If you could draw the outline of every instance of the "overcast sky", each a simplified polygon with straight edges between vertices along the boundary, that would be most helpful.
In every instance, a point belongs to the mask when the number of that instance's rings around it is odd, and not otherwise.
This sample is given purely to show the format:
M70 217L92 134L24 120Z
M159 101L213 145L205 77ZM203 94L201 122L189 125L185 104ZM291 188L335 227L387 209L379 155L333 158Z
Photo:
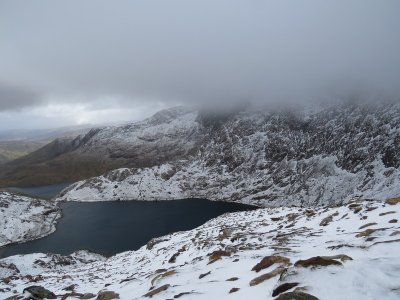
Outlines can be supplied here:
M275 1L257 0L236 1L232 0L168 0L116 1L88 0L40 1L0 0L0 125L1 129L12 128L56 127L71 124L98 123L141 119L163 108L180 104L195 105L228 105L241 101L252 101L258 103L270 103L280 101L302 101L315 98L344 89L357 89L366 87L397 97L400 93L400 0Z

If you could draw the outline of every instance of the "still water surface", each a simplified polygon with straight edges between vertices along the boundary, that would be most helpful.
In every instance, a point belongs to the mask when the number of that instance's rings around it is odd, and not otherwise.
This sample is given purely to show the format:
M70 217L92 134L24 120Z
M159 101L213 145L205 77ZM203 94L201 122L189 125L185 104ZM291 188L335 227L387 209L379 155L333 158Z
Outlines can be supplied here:
M63 218L59 220L56 232L46 237L21 244L13 245L0 249L0 257L4 257L17 254L23 254L40 252L45 253L57 253L65 255L77 250L84 249L103 254L107 256L129 250L135 250L146 244L150 239L178 231L189 230L197 227L209 220L224 213L253 209L253 207L235 203L215 202L202 199L189 199L184 200L149 202L140 201L87 202L69 202L61 204L63 212Z
M43 198L46 199L50 199L57 196L62 190L72 184L72 182L65 182L63 183L43 186L29 187L13 187L7 188L8 190L25 195L33 197Z

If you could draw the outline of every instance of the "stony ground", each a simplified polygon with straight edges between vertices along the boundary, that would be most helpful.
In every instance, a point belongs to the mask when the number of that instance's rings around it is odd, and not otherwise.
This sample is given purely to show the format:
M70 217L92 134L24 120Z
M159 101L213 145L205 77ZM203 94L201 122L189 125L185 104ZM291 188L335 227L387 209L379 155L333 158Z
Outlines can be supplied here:
M68 256L37 254L15 256L0 260L0 299L21 299L23 294L42 296L60 299L178 299L365 299L400 299L400 199L392 199L385 202L371 201L353 201L345 206L310 208L269 208L223 215L191 231L177 233L154 239L137 251L122 253L107 259L97 255L81 252Z

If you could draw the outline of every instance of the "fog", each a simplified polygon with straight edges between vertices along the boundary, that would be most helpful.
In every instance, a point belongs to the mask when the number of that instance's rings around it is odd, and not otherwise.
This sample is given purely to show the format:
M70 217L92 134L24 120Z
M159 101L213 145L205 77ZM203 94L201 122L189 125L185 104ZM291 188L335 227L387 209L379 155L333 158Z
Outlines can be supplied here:
M0 127L29 127L31 122L43 127L78 123L89 122L117 121L123 119L139 119L165 107L180 105L227 107L243 101L261 104L314 101L329 96L341 96L352 93L382 95L395 98L400 96L400 2L396 0L375 1L365 0L330 1L267 1L257 0L235 1L187 0L105 1L100 0L36 1L2 0L0 4L0 118ZM55 111L59 111L56 117L50 115Z

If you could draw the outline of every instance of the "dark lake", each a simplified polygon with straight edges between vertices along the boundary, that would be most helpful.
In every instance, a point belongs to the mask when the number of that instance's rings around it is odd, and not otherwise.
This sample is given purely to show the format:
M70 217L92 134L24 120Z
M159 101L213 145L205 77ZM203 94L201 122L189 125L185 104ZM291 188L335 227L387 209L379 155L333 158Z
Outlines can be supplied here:
M56 253L65 255L77 250L84 249L103 254L107 256L129 250L136 250L147 243L150 239L174 232L196 228L207 221L224 213L254 209L254 207L235 203L217 202L199 199L149 202L139 201L87 202L69 202L61 204L64 216L59 221L56 232L46 237L36 240L3 248L0 248L0 257L4 257L17 254L23 254L40 252L45 253Z
M10 187L6 189L10 190L10 191L29 196L33 197L37 197L46 199L50 199L56 196L65 188L72 184L72 182L65 182L63 183L50 185L33 187Z

